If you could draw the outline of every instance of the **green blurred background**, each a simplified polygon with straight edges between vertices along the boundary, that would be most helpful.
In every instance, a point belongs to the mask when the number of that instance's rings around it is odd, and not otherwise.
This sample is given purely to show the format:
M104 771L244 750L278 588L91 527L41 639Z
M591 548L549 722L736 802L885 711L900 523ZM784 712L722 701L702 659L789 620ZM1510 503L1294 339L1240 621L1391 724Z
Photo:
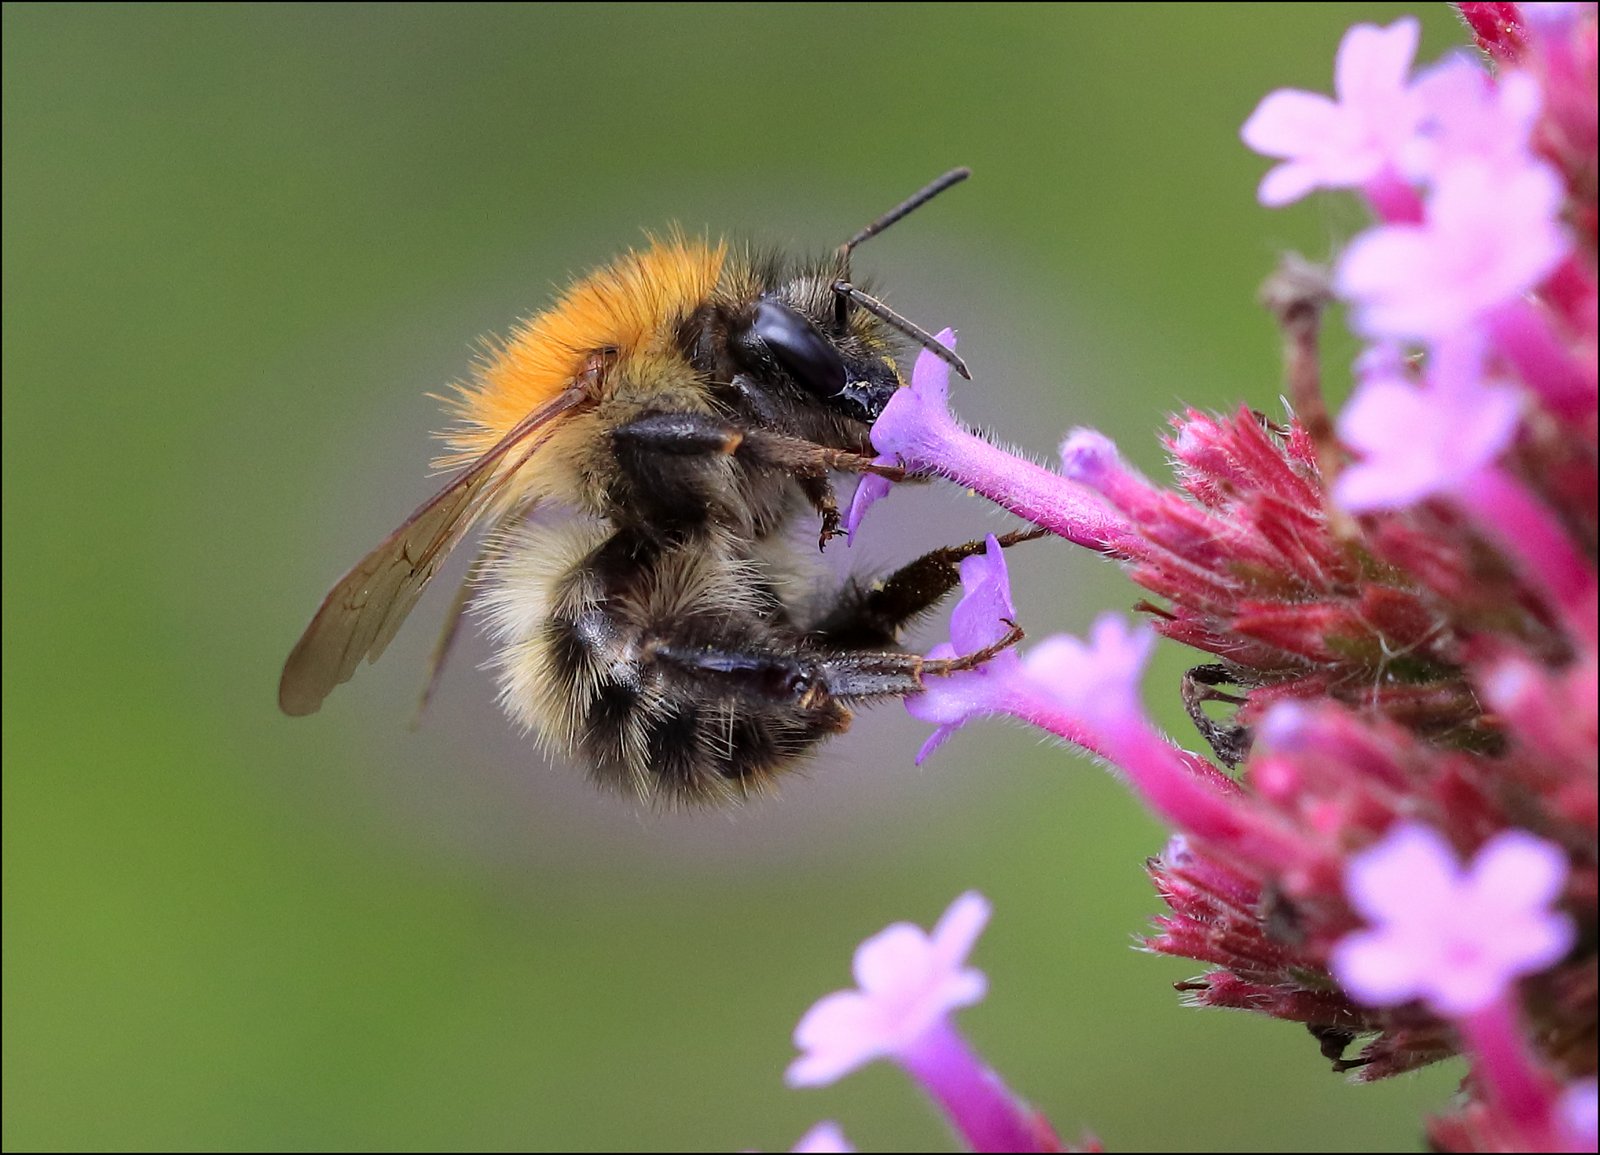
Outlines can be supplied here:
M960 890L981 888L997 911L977 956L992 993L961 1021L992 1062L1069 1136L1091 1127L1111 1149L1417 1149L1419 1113L1444 1103L1458 1070L1362 1089L1341 1081L1293 1026L1182 1009L1170 985L1200 968L1130 949L1156 902L1140 870L1163 834L1091 763L999 723L972 725L921 771L910 760L926 730L894 707L871 713L776 799L730 815L655 815L591 791L571 767L547 765L494 710L478 642L456 664L424 729L405 728L446 594L434 592L390 654L307 721L280 718L273 702L279 663L329 582L431 490L424 466L440 415L424 394L464 372L476 339L544 303L551 286L670 222L822 250L947 166L971 164L976 178L868 247L858 260L912 318L958 327L979 381L958 391L961 411L1042 457L1071 424L1098 424L1149 470L1162 469L1155 434L1174 405L1276 404L1277 339L1252 294L1283 247L1325 258L1361 217L1335 198L1272 215L1252 195L1265 164L1237 143L1238 125L1272 86L1327 88L1341 30L1404 11L1387 5L891 7L5 7L4 23L4 1141L6 1148L786 1148L816 1119L834 1117L864 1150L951 1145L913 1087L881 1063L827 1091L785 1090L792 1025L814 998L845 983L854 944L896 918L928 924ZM1135 595L1113 570L1043 542L1016 556L1020 612L1032 633L1077 627ZM897 493L856 564L879 563L1004 523L959 492ZM1167 725L1194 744L1173 690L1184 655L1165 654L1148 688ZM1460 41L1450 11L1423 10L1425 60Z

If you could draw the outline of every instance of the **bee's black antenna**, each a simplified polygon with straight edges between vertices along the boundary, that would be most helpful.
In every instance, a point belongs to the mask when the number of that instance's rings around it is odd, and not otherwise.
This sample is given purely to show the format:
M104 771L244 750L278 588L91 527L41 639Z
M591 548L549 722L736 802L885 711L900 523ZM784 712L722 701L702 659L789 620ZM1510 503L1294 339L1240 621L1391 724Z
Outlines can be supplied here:
M846 327L848 303L854 302L897 329L946 362L964 378L970 380L970 374L962 359L923 329L850 283L850 257L855 247L886 229L949 188L967 179L972 174L968 167L958 167L945 173L912 196L879 217L857 232L838 249L838 274L832 288L836 296L835 324L841 331Z
M886 229L949 188L967 179L971 174L970 168L958 167L947 172L906 200L861 229L842 245L838 251L841 280L848 280L850 275L849 260L855 247Z
M953 351L924 329L900 315L880 301L845 281L839 280L834 282L832 289L838 296L841 305L847 300L856 303L903 333L948 364L964 379L971 380L971 375L963 360Z

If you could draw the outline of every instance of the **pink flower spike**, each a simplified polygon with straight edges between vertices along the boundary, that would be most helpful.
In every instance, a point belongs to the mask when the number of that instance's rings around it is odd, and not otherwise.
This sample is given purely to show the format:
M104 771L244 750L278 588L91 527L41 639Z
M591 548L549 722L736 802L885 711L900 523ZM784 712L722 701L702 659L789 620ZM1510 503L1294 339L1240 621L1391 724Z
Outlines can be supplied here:
M1520 830L1505 831L1485 843L1464 871L1445 838L1425 825L1404 822L1349 861L1344 879L1350 904L1373 925L1350 934L1335 944L1329 967L1351 997L1372 1006L1390 1006L1421 998L1442 1017L1462 1018L1500 999L1514 979L1554 964L1570 948L1575 932L1571 919L1551 908L1562 892L1569 866L1561 849Z
M1333 491L1335 503L1352 512L1401 507L1459 488L1475 473L1492 464L1516 435L1521 412L1521 398L1514 389L1485 383L1481 375L1481 353L1470 341L1445 342L1436 352L1426 383L1419 388L1398 375L1379 374L1365 379L1337 422L1341 439L1362 458L1341 472Z
M838 1125L830 1120L819 1123L806 1133L790 1150L797 1155L839 1155L856 1152L856 1148L847 1140Z
M789 1067L785 1080L793 1087L829 1084L876 1058L889 1058L904 1068L936 1100L972 1150L1032 1152L1058 1150L1052 1131L981 1062L949 1020L952 1011L981 1001L986 991L985 975L964 965L991 915L990 903L977 892L967 892L954 901L929 935L910 923L896 923L861 944L853 960L857 989L835 992L818 1001L800 1020L794 1038L802 1053Z
M1487 312L1519 298L1558 266L1570 247L1559 218L1565 193L1561 180L1547 165L1530 163L1505 172L1476 162L1451 165L1439 176L1423 224L1388 224L1359 235L1346 249L1335 271L1335 290L1354 305L1354 325L1369 337L1433 341L1459 331Z
M1265 98L1240 130L1244 144L1261 154L1285 160L1264 177L1258 192L1260 203L1272 208L1292 203L1317 188L1359 187L1394 167L1415 126L1420 106L1406 84L1418 41L1419 23L1408 17L1386 28L1363 24L1352 27L1342 41L1334 67L1337 102L1319 94L1290 89L1277 90Z
M917 356L910 386L896 391L872 429L872 443L882 455L899 459L907 468L937 473L977 492L1022 517L1070 541L1100 551L1107 551L1127 527L1094 496L1065 478L992 445L964 429L948 409L949 365L925 350ZM953 348L954 332L946 328L936 338Z

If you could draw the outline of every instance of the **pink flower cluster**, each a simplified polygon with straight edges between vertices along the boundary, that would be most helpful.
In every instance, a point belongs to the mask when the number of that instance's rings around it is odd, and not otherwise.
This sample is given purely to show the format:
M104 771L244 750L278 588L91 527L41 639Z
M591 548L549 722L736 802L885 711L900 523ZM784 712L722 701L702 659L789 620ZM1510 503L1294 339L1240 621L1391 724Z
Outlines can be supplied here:
M1375 216L1327 274L1288 261L1266 294L1284 332L1290 415L1276 422L1253 410L1178 415L1168 440L1177 488L1147 479L1092 430L1067 436L1058 470L1020 459L969 431L949 410L947 368L926 353L872 431L881 459L953 480L1068 541L1116 560L1150 596L1136 605L1148 624L1102 617L1085 640L1057 636L932 683L908 708L936 728L918 759L975 717L1009 715L1098 755L1175 833L1147 869L1167 907L1144 947L1200 961L1209 969L1180 987L1194 1005L1244 1009L1302 1024L1337 1069L1371 1081L1459 1054L1471 1061L1461 1106L1429 1122L1429 1141L1442 1151L1594 1150L1600 920L1597 916L1600 469L1597 465L1595 4L1462 4L1459 8L1495 67L1462 56L1416 70L1417 24L1353 27L1338 50L1333 97L1291 90L1268 95L1242 129L1246 144L1278 161L1259 188L1263 205L1283 205L1318 190L1355 190ZM871 1057L891 1057L925 1085L976 1150L1050 1150L1049 1130L980 1065L946 1021L950 1011L982 997L982 977L960 965L988 909L968 895L931 936L894 926L857 954L858 991L829 996L801 1022L792 1083L831 1079ZM948 643L929 656L971 653L997 641L1017 616L998 541L965 563ZM1212 756L1183 750L1145 715L1139 683L1158 635L1205 655L1176 688ZM1317 338L1322 307L1337 297L1365 342L1350 401L1335 419L1323 403ZM851 505L852 533L891 487L873 479Z

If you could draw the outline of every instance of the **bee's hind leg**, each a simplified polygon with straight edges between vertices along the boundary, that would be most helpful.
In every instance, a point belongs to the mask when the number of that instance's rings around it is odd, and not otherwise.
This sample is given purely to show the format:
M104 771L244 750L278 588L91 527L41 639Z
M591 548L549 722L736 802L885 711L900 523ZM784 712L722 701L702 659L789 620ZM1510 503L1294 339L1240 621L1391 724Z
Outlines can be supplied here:
M932 608L960 582L959 562L985 551L986 541L972 541L964 544L936 549L912 561L887 576L866 585L848 584L833 607L812 627L809 637L818 644L853 650L894 646L902 628ZM996 538L1003 548L1046 535L1047 530L1035 529L1007 533Z
M839 700L861 702L910 696L926 688L924 678L944 676L975 667L1022 640L1022 631L1012 622L998 641L974 653L948 659L932 659L898 651L781 651L687 644L657 640L647 646L648 656L678 674L755 706L791 708L819 716L830 716L847 725L848 713L840 715Z

